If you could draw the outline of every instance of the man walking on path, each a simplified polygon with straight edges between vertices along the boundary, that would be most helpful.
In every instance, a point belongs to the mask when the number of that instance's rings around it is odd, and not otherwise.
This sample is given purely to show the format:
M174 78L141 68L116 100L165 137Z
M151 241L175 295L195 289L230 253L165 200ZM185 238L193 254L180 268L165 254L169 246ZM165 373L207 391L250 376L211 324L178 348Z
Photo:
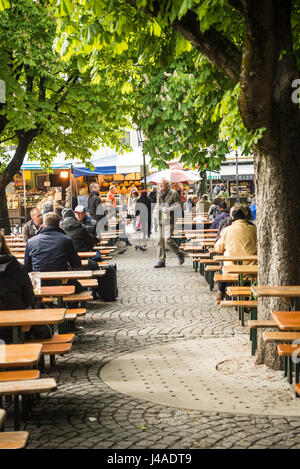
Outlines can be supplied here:
M174 230L174 224L175 212L182 210L182 203L179 194L171 188L167 179L163 178L160 183L160 190L157 195L157 203L154 212L154 216L158 221L158 247L159 261L154 267L156 268L165 267L166 253L166 244L178 257L179 263L180 265L184 263L184 256L177 245L172 238Z

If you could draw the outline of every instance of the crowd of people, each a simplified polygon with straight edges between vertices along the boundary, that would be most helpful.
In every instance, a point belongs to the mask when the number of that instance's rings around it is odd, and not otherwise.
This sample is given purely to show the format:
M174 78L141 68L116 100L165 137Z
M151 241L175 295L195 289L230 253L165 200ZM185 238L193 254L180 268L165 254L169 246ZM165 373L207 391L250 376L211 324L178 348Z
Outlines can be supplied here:
M63 203L54 204L51 200L47 200L40 209L36 207L30 211L30 220L23 226L23 235L26 246L24 258L24 266L17 261L6 244L4 236L0 232L0 309L22 309L32 306L34 297L31 282L28 276L29 272L45 272L87 268L95 270L99 268L97 261L101 260L101 252L95 252L95 257L89 260L87 267L83 267L78 252L90 251L100 243L101 233L107 229L110 218L116 217L117 202L115 187L111 186L105 202L101 201L99 184L92 182L88 199L88 210L82 205L76 206L74 210L64 207ZM206 214L212 221L210 227L218 230L216 238L215 250L226 255L251 255L257 253L257 238L255 222L256 214L255 199L250 206L236 205L229 210L221 187L211 204L206 193L199 199L195 196L187 197L182 188L171 184L163 178L157 186L153 186L149 193L145 190L139 191L134 186L120 209L126 213L126 221L130 220L134 229L141 232L144 238L150 237L152 232L158 233L157 251L158 260L154 268L166 267L166 250L170 250L177 256L180 266L185 262L184 254L173 240L176 218L191 209L196 213ZM131 245L126 233L126 222L119 217L118 226L120 237L127 245ZM225 297L225 284L220 282L217 303ZM74 280L76 292L80 291L80 284ZM6 338L6 332L1 331Z

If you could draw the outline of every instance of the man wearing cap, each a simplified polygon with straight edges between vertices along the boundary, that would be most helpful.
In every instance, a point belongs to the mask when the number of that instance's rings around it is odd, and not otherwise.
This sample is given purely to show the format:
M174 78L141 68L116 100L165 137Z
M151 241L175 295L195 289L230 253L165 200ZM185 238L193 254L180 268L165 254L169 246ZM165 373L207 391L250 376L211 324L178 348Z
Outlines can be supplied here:
M177 191L174 191L171 187L167 179L162 178L159 185L160 190L157 195L157 203L154 210L154 215L158 222L158 248L159 260L154 267L157 268L165 267L166 253L166 246L176 254L180 265L184 264L184 255L172 238L174 230L175 216L175 212L182 211L182 204L181 199Z
M84 206L80 205L79 205L75 208L74 212L77 219L80 222L86 227L90 234L96 236L96 228L97 224L96 220L94 220L88 215Z

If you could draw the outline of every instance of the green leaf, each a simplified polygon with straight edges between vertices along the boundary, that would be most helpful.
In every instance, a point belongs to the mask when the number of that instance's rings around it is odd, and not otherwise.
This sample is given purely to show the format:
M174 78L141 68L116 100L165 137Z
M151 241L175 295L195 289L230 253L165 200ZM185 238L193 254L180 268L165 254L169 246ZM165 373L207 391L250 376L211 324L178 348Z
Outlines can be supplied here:
M10 1L8 0L0 0L0 11L2 11L6 9L10 8Z

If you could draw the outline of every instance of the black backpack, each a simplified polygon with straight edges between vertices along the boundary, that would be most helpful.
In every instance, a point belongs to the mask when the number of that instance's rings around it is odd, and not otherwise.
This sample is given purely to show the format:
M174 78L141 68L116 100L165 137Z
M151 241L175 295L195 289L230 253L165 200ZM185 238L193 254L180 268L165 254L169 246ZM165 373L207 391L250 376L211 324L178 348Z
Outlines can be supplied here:
M115 301L118 296L117 277L117 268L116 264L111 264L104 268L106 272L104 276L99 278L99 285L97 289L102 301Z

